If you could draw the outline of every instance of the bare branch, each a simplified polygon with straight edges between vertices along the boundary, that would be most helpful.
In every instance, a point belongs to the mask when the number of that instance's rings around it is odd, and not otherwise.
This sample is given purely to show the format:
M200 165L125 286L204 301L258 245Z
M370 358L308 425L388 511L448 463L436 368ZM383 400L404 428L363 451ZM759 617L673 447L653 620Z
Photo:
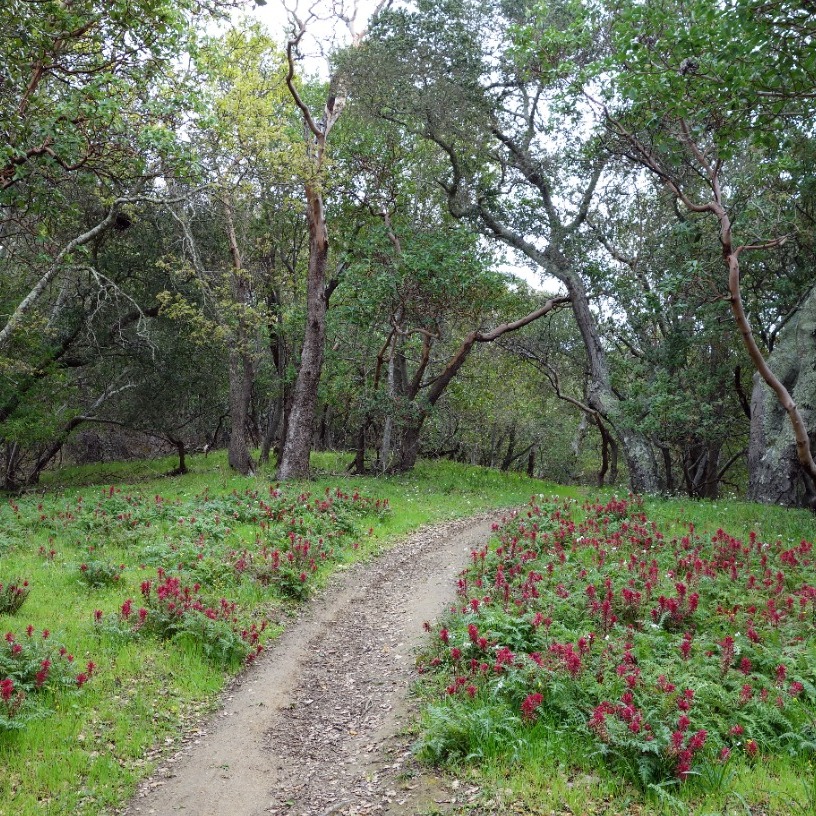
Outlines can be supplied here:
M734 249L734 254L738 256L741 252L746 251L763 250L775 248L781 246L787 242L789 236L785 235L761 244L745 245L740 246Z
M571 223L566 228L568 232L573 232L579 228L587 219L589 209L602 173L605 166L605 160L600 160L595 165L592 173L583 194L579 209Z
M304 122L308 128L317 139L321 139L324 135L315 122L309 108L303 101L294 83L294 52L306 32L306 24L290 11L290 17L295 27L295 32L286 43L286 52L288 68L285 80L291 95L296 105L301 111Z

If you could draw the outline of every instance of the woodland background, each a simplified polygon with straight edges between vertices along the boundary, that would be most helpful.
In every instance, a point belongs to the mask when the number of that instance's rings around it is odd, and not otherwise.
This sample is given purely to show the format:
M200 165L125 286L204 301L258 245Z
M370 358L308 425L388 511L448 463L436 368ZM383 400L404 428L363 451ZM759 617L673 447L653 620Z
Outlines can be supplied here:
M227 446L230 465L245 476L272 457L281 479L307 475L311 449L344 449L354 472L407 472L421 455L518 470L557 481L627 484L634 490L714 498L724 491L768 503L813 505L816 474L816 289L814 285L816 10L810 0L597 0L381 3L368 21L355 6L335 3L289 10L286 31L268 31L232 3L202 0L5 0L0 66L0 486L12 491L32 486L55 463L103 461L177 450L182 473L189 453ZM524 268L541 289L512 274Z

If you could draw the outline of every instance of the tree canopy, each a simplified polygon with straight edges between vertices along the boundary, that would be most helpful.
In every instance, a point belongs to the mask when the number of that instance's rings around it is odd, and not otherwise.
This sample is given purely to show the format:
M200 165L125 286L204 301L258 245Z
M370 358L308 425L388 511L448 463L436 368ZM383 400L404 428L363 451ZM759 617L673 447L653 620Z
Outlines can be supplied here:
M137 439L185 453L224 444L232 467L249 474L275 451L280 479L307 476L313 446L342 447L355 470L410 470L419 455L442 455L569 480L627 480L632 489L715 497L725 487L764 502L816 503L816 345L813 341L816 63L814 14L808 0L562 0L522 4L511 0L379 3L367 23L354 2L289 10L286 29L268 30L224 1L9 0L0 57L0 456L6 489L33 484L63 449L80 452L88 431L135 449ZM308 55L316 50L328 58L328 74Z

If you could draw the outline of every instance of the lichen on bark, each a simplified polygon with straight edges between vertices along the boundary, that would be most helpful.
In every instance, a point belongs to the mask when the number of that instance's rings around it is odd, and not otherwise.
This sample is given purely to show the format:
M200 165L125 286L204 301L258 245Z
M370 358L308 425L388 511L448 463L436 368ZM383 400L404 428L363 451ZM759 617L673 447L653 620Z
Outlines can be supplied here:
M764 382L755 374L751 406L752 413L749 455L749 498L756 501L801 507L814 505L815 496L798 460L793 432L784 409ZM816 443L816 287L814 287L781 335L768 361L771 368L786 387L797 405L808 430L812 451Z

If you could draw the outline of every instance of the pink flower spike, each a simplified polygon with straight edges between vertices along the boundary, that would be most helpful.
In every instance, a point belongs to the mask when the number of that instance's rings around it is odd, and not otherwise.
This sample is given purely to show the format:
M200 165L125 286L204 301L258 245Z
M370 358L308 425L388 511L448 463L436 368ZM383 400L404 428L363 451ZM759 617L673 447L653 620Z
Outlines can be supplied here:
M527 696L521 705L521 709L523 718L528 721L532 721L536 719L536 712L543 702L543 696L539 693L532 693Z

